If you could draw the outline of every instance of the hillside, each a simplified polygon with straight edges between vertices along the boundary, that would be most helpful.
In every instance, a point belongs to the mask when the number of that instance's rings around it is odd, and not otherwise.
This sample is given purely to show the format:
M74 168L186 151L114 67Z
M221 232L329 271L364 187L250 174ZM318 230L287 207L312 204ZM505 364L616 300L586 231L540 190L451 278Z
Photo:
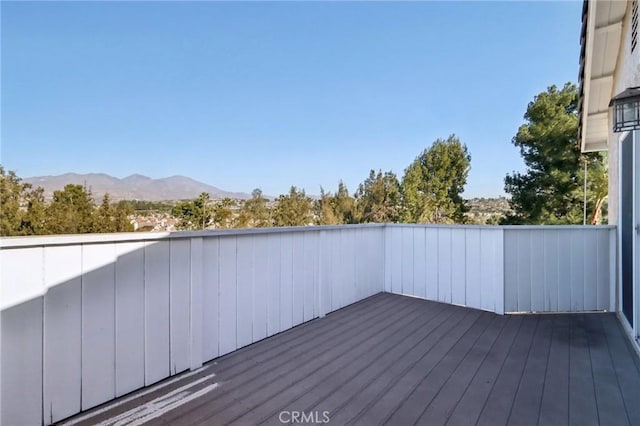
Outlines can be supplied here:
M52 197L53 191L62 189L66 184L77 184L85 186L90 189L95 200L99 200L108 192L112 200L133 199L151 201L176 200L196 198L202 192L209 193L213 199L227 197L239 199L251 198L249 194L226 191L184 176L173 176L165 178L155 179L146 176L135 174L121 179L106 174L98 173L82 174L68 173L63 175L51 176L40 176L25 178L24 182L44 188L47 200Z

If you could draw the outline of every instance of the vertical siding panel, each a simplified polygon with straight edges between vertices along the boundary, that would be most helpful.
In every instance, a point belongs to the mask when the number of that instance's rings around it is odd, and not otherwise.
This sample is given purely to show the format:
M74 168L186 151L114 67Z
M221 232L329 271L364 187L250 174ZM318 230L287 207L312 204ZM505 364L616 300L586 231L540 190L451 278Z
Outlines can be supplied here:
M82 408L87 409L115 398L115 244L110 244L83 245L82 310Z
M82 260L81 246L47 247L44 252L44 283L47 290L44 299L44 411L45 421L54 422L65 418L80 411L81 389L81 272ZM13 370L0 368L5 374ZM14 388L5 388L5 392L10 389L14 393ZM10 410L12 406L4 406Z
M303 285L304 283L303 296L304 300L303 307L303 320L308 321L315 318L314 302L316 293L317 262L316 262L318 238L319 232L305 232L303 236L304 240L303 273Z
M238 236L236 240L237 248L236 271L237 298L236 302L237 346L239 348L247 345L253 342L253 318L254 312L253 305L254 267L254 240L252 235L246 236Z
M584 310L592 311L597 309L597 281L598 277L597 273L598 261L597 254L598 256L597 238L596 229L592 228L588 228L581 231L584 237Z
M424 298L426 297L426 266L425 229L421 227L412 228L414 232L413 239L413 257L412 261L413 265L414 289L413 295Z
M343 255L340 243L340 231L337 230L328 232L328 236L331 241L331 272L329 284L332 290L331 295L331 307L328 312L331 312L344 306L344 293L342 277L342 259Z
M332 285L331 281L332 277L332 249L331 232L327 231L321 231L319 245L319 260L318 283L318 315L321 317L331 311L332 301Z
M117 243L116 249L116 301L116 396L120 396L144 386L144 265L144 243Z
M342 237L343 243L347 250L344 257L344 267L346 280L345 281L348 285L348 299L346 305L353 303L357 300L358 289L356 279L356 245L355 247L356 242L355 238L356 234L355 230L344 230Z
M517 261L518 257L518 231L509 229L504 231L504 294L505 312L513 312L518 311L518 265Z
M43 322L43 297L34 297L29 300L1 311L0 328L0 336L2 340L0 361L1 365L0 385L2 389L2 408L0 421L4 425L42 425L43 404L42 395L43 384L42 377L43 348L42 344ZM12 268L3 255L3 280L7 269ZM41 268L33 268L34 275L40 275ZM39 262L34 265L41 266L41 256ZM38 276L41 285L43 276ZM27 252L21 250L15 252ZM24 265L22 262L16 265Z
M268 254L269 246L268 235L257 235L253 236L254 252L254 262L253 293L253 341L264 339L268 335L267 329L268 290L269 292L268 274L269 269Z
M386 247L385 240L386 228L384 227L371 229L372 237L371 243L375 245L371 248L374 254L375 263L371 272L371 278L374 283L374 293L386 291L385 285L386 277Z
M393 230L390 226L385 226L382 230L383 234L384 264L384 292L393 292L392 283L392 273L393 267L392 260Z
M584 268L585 260L584 233L580 230L571 230L571 234L570 269L571 277L570 281L571 285L571 309L575 311L584 310L584 288L585 272Z
M41 296L44 292L44 283L42 274L44 250L41 246L36 248L22 248L7 250L0 250L0 272L1 276L0 283L0 308L14 306L28 300ZM28 265L30 273L24 274L26 266Z
M401 294L414 295L413 258L414 260L413 248L414 240L413 242L414 227L400 227L402 240L401 251Z
M503 241L503 231L498 228L480 230L480 252L483 254L479 257L480 269L479 278L480 290L480 308L489 311L499 313L503 313L505 309L504 304L504 297L505 293L504 282L505 266L503 256L504 256ZM512 303L516 306L515 296Z
M438 234L438 229L434 228L425 228L425 245L426 255L425 259L426 275L426 298L430 300L438 300L438 269L439 257Z
M567 230L558 230L558 257L557 261L558 269L558 311L565 312L571 311L571 256L571 231Z
M281 234L281 273L280 277L281 281L280 292L280 323L281 331L291 328L293 324L293 241L292 234Z
M353 252L355 293L355 300L360 300L364 298L367 292L367 287L364 278L364 274L363 265L366 264L368 256L368 248L364 245L363 240L364 238L363 229L352 229L353 237Z
M596 297L597 301L597 309L602 310L609 310L609 239L609 229L597 230L597 237L596 241L597 247L597 293Z
M391 284L392 292L398 294L402 294L402 266L403 228L395 226L390 228L391 232L391 266L392 270L391 275Z
M518 311L525 312L531 311L531 239L530 237L531 231L527 230L519 230L517 233L517 271L518 293Z
M206 237L203 241L203 360L207 361L219 356L219 323L220 317L219 294L219 238L215 237Z
M530 270L531 274L531 310L538 312L546 310L544 301L546 265L544 261L544 230L532 230L530 234L531 266Z
M541 232L543 233L544 253L544 307L546 311L558 311L558 294L559 288L558 273L558 231L546 230Z
M304 234L301 232L297 232L292 235L293 241L292 281L293 291L292 307L293 309L292 316L293 325L297 325L303 322L304 318L304 289L305 285L304 256Z
M280 310L281 264L281 234L272 234L268 236L268 273L267 277L268 283L268 335L276 334L282 330L280 323Z
M363 298L366 291L361 280L362 275L361 272L361 265L366 262L367 252L366 248L362 245L362 238L361 229L351 229L349 233L351 236L352 266L351 268L354 286L353 299L352 303Z
M219 355L223 355L237 349L237 263L237 245L236 236L230 237L220 237L219 246L219 257L220 261L219 266L219 304L220 308L219 335Z
M452 303L460 305L466 305L466 259L465 234L466 230L462 227L457 229L451 229L451 256L451 275L452 297Z
M451 257L451 246L452 244L451 229L447 228L438 228L438 301L449 303L451 303L451 268L452 264Z
M495 238L493 238L493 267L492 269L494 277L493 282L493 293L492 304L494 308L494 312L498 314L504 314L505 310L504 291L505 284L503 270L504 272L504 231L500 229L490 231Z
M171 334L170 341L170 361L171 375L189 369L190 365L190 271L190 239L171 239L170 244L170 329Z
M145 247L145 385L150 385L170 375L169 338L170 334L169 317L169 278L170 250L168 241L148 242Z
M491 254L482 250L481 243L481 229L467 229L465 236L465 252L466 272L465 276L466 292L466 306L482 309L482 302L481 293L483 289L482 274L482 270L481 265L486 257Z
M203 362L203 339L204 335L203 326L204 314L203 316L204 284L204 263L203 265L204 252L203 248L204 242L202 237L189 238L190 256L190 266L189 277L190 283L189 290L190 306L189 329L190 334L189 351L189 366L192 371L202 366Z

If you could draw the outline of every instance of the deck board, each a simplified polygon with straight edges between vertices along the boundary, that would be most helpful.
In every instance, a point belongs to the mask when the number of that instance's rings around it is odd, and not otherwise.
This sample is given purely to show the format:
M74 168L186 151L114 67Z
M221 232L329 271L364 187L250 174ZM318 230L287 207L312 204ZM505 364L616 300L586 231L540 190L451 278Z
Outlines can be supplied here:
M315 415L319 421L326 410L332 424L424 424L435 425L602 424L640 424L640 363L614 314L497 315L467 308L385 293L374 296L318 319L273 336L207 363L201 370L180 375L67 420L75 424L143 424L145 420L162 425L260 424L279 425L279 413L297 411Z

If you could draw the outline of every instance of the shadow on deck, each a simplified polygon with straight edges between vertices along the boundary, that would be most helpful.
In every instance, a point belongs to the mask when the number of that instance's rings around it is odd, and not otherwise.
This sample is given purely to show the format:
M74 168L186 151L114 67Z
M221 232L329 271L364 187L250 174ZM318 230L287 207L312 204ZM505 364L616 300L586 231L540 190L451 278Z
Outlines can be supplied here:
M271 424L293 423L370 424L489 425L518 424L561 425L565 424L640 425L640 361L624 335L615 314L559 314L503 316L471 309L385 293L381 293L328 315L251 345L206 364L202 369L175 377L67 420L64 424L140 425L145 423L170 425Z

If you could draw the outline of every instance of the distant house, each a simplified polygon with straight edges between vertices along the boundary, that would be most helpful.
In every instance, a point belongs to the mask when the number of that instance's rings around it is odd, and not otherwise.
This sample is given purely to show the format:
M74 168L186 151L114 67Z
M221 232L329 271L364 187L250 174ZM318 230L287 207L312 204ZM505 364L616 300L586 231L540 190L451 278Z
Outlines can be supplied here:
M609 165L609 222L617 225L618 232L617 291L617 305L625 329L637 342L640 330L640 272L638 268L639 250L640 178L640 90L634 91L640 84L640 46L638 42L638 0L628 1L584 1L581 38L580 75L580 142L582 151L608 151ZM637 109L629 108L624 111L624 115L614 113L613 100L620 104L621 95L629 100L635 99ZM614 132L614 125L620 124L622 118L627 123L626 128Z

